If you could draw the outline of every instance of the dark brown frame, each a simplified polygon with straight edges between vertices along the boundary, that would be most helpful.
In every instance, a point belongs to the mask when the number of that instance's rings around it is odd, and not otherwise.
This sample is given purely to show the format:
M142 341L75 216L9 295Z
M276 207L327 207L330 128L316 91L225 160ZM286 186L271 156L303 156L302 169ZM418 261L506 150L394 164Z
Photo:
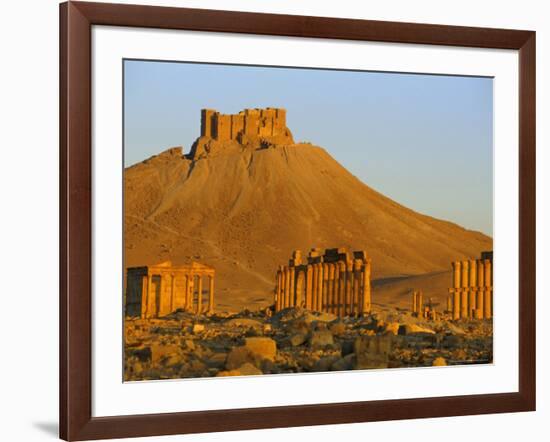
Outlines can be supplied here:
M79 440L208 432L405 419L524 411L534 411L536 406L535 385L535 76L535 31L509 30L330 18L98 3L68 2L60 5L60 437L66 440ZM519 392L461 396L224 410L106 417L91 417L91 404L91 239L91 25L106 25L270 35L509 49L519 51L519 272Z

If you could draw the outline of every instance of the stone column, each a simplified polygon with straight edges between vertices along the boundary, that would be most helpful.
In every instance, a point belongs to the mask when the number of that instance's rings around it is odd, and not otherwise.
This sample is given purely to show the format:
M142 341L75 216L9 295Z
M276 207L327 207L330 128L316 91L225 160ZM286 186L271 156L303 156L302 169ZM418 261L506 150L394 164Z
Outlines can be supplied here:
M340 308L340 301L339 297L340 283L340 272L339 263L337 262L333 264L334 272L334 284L332 298L333 296L333 313L339 316Z
M461 261L456 261L452 263L453 269L453 287L452 291L453 297L453 305L452 316L454 320L458 320L460 318L461 302L461 291L460 287L461 283Z
M168 296L168 287L166 275L162 274L160 276L160 296L158 300L156 301L160 304L157 307L158 316L162 316L167 313L166 312L166 299Z
M462 261L462 269L461 276L462 274L461 289L462 287L461 294L461 315L460 313L461 318L469 318L468 309L468 290L469 262L465 260L466 261Z
M201 314L202 312L202 289L203 289L202 285L202 281L203 277L202 274L199 274L198 277L198 289L197 314Z
M141 318L145 318L146 317L147 309L148 289L149 291L148 283L149 285L149 280L147 275L143 275L142 277L141 298Z
M210 274L209 279L209 294L208 313L213 315L214 311L214 276Z
M176 308L176 294L175 279L175 275L171 273L170 278L170 294L171 292L170 301L170 312L173 312Z
M324 263L322 264L323 270L323 293L321 310L327 312L328 312L329 300L329 267L328 263Z
M311 310L312 310L313 301L313 270L312 266L309 264L307 265L306 276L306 309Z
M194 312L194 276L196 276L192 273L187 274L187 301L186 310L190 312Z
M279 311L280 309L281 286L281 280L280 282L281 276L281 271L277 270L276 274L275 283L275 311Z
M156 316L156 294L154 293L153 286L153 275L149 275L148 290L147 313L147 318L151 318Z
M492 285L491 287L492 274L491 261L487 259L483 260L484 270L484 281L485 285L484 290L484 319L492 319L492 302L491 297Z
M425 311L423 299L423 295L422 291L418 291L417 294L418 315L420 317L424 317L425 315Z
M310 266L312 266L312 301L311 310L316 310L318 294L319 290L318 285L318 277L319 269L317 263L314 263Z
M295 279L295 267L291 266L289 268L290 277L289 278L289 307L295 307L296 305L296 300Z
M418 312L417 296L417 292L415 291L413 291L412 294L412 312L413 314Z
M371 307L371 258L365 258L364 265L363 275L362 292L362 314L364 315L371 312Z
M346 311L346 307L345 303L346 301L345 297L346 283L346 266L344 261L338 261L339 273L339 290L338 297L339 301L338 316L345 316Z
M370 284L371 268L371 262L370 258L365 258L365 268L363 271L363 315L370 313L371 309Z
M361 260L356 259L353 263L353 291L352 289L353 295L353 308L352 310L353 314L358 315L362 312L361 306L360 287L361 278L360 280L361 274L361 270L362 264Z
M447 307L446 311L449 313L452 312L452 298L453 297L449 296L447 298Z
M187 311L188 301L188 279L187 274L182 274L182 289L181 287L182 292L181 297L182 295L182 308Z
M473 319L475 317L476 301L477 276L477 266L475 260L470 260L469 263L469 299L468 303L469 307L469 318Z
M283 308L288 308L290 305L290 272L289 268L285 266L284 269L284 278L285 282L284 289L284 299Z
M477 260L476 264L478 272L477 289L476 309L476 313L475 315L476 319L483 319L484 311L484 265L482 260Z
M324 264L321 263L317 264L318 268L318 293L316 306L316 310L318 311L322 311L323 289L323 279L324 277L323 272L323 265Z
M335 312L334 286L335 274L335 267L333 263L329 263L328 266L328 277L327 300L327 311L331 313Z
M353 309L352 295L353 281L353 261L347 261L346 264L346 314L351 316Z

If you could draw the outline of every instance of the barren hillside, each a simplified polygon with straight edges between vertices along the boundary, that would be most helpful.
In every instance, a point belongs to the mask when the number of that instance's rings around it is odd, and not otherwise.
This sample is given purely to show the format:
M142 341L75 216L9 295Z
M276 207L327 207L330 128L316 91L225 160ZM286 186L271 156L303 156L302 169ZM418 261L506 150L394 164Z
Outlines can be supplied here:
M350 173L322 148L308 144L273 145L266 148L244 149L229 143L231 148L193 158L182 155L181 148L173 148L125 170L125 214L126 266L149 264L169 259L178 264L196 260L216 267L217 302L220 307L235 305L265 305L270 298L277 266L287 261L295 248L306 252L313 247L327 248L343 246L353 250L366 249L373 261L373 279L426 274L450 270L450 260L478 256L482 250L492 249L492 239L478 232L470 231L457 225L420 214L400 205L370 188Z

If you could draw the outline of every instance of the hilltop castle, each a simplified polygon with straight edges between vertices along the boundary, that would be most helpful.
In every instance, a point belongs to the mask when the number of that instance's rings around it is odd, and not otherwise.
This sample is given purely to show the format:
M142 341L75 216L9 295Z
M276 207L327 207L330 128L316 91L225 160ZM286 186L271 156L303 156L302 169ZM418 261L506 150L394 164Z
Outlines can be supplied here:
M284 145L295 144L292 135L286 124L286 110L281 108L267 108L263 109L245 109L237 114L222 114L216 110L206 109L201 109L201 134L191 149L190 157L194 159L213 152L233 147L266 148L275 145Z
M286 110L279 108L268 108L264 109L246 109L236 114L221 114L215 110L207 109L201 109L201 136L212 138L218 141L235 140L239 141L239 137L243 135L251 137L270 137L282 135L286 135Z

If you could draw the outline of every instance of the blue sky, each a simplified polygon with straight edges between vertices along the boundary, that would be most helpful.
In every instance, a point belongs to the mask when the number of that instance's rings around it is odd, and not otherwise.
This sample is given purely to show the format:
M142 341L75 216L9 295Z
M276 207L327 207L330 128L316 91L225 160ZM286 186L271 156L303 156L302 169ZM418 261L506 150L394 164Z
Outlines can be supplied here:
M492 235L493 163L493 80L489 78L264 67L142 61L126 60L124 82L125 166L131 165L173 146L183 145L185 153L200 133L200 108L212 108L224 113L236 113L245 108L282 107L287 109L287 124L297 141L308 141L323 147L344 166L368 185L411 209Z

